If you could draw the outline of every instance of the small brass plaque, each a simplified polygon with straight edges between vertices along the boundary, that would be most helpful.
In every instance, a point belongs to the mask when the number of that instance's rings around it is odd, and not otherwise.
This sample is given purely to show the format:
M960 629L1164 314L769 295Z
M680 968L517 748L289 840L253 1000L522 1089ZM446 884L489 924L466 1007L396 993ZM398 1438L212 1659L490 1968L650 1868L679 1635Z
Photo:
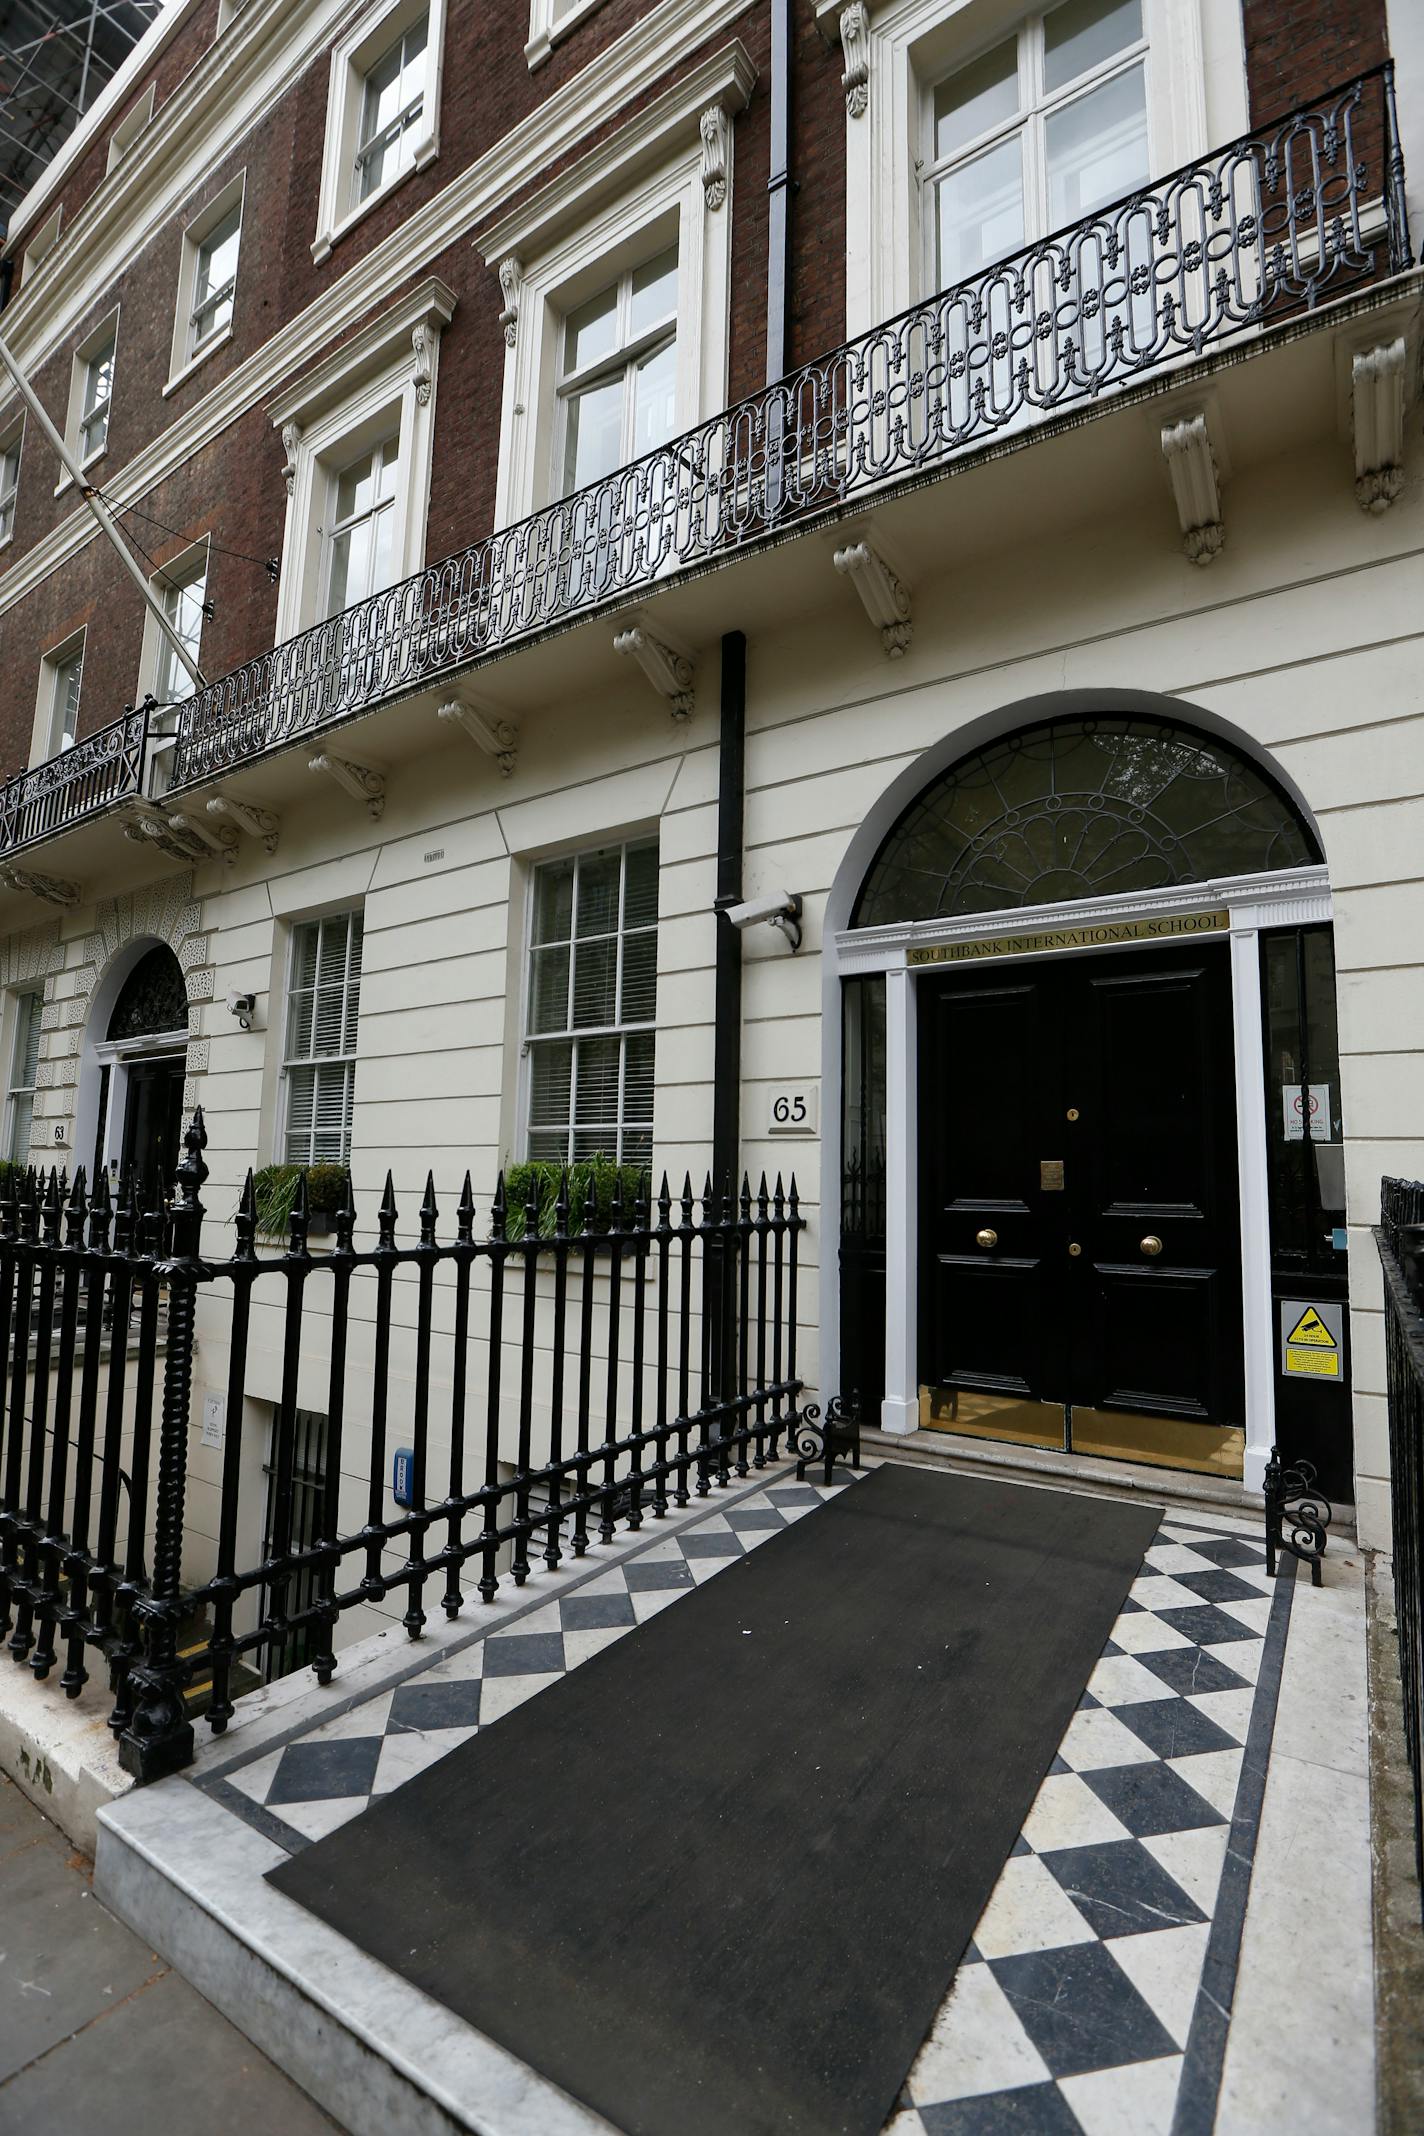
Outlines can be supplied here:
M1045 1160L1040 1162L1040 1183L1041 1191L1064 1191L1064 1162L1060 1160Z

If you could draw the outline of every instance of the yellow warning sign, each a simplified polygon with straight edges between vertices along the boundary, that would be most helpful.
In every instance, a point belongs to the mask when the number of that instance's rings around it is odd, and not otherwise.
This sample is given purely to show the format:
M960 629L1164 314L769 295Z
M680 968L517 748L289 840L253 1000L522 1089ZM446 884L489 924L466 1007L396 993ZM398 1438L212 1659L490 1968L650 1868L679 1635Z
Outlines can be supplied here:
M1339 1377L1339 1364L1338 1353L1333 1348L1329 1351L1287 1348L1285 1368L1287 1374L1334 1378Z
M1335 1351L1338 1347L1336 1340L1314 1306L1309 1306L1302 1314L1286 1338L1287 1346L1302 1346L1317 1349Z

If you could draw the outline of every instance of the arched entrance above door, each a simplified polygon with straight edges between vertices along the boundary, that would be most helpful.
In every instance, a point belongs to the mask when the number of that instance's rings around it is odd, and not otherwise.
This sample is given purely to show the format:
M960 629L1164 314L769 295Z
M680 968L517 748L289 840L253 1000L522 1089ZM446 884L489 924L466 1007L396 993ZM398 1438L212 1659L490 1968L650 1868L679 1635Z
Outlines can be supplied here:
M1139 717L1053 718L1008 734L961 759L925 787L893 826L868 870L855 902L851 924L857 927L1017 909L1278 871L1321 861L1314 832L1286 794L1260 767L1223 740L1168 721Z
M1329 1019L1302 1005L1288 1032L1277 979L1304 929L1319 951L1305 966L1328 971L1330 902L1319 840L1307 810L1252 743L1171 699L1076 691L991 713L899 775L856 834L828 898L826 1097L826 1119L841 1171L841 1280L822 1326L841 1386L896 1431L925 1425L1197 1467L1258 1478L1281 1416L1272 1328L1285 1285L1342 1283L1338 1065L1316 1060ZM1284 1141L1281 1124L1292 1090L1320 1087L1321 1146ZM1298 1275L1281 1260L1282 1181L1293 1176L1311 1266Z
M94 1112L93 1168L107 1171L112 1182L131 1175L144 1198L160 1195L170 1187L180 1148L188 1024L187 984L178 957L165 942L135 942L121 963L116 961L94 994L85 1049L86 1079L92 1079Z

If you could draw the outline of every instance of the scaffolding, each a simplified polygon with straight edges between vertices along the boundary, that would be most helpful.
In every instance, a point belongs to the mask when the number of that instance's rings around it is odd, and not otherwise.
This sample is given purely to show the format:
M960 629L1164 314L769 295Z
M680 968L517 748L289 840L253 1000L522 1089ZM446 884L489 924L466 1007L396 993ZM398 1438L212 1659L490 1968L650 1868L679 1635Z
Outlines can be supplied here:
M60 147L112 79L135 44L162 11L166 0L0 0L0 237L15 210Z

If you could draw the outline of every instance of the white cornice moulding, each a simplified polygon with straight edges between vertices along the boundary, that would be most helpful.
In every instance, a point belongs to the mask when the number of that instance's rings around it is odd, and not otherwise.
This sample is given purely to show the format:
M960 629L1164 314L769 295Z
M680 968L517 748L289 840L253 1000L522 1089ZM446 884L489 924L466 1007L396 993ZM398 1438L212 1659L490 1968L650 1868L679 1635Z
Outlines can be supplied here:
M383 367L402 343L412 348L412 371L419 397L423 374L427 402L429 397L430 351L423 337L448 325L458 301L453 291L437 277L429 277L293 386L270 403L267 411L274 426L284 431L291 425L303 426L367 376ZM283 444L291 462L291 450L284 435Z
M949 942L990 940L1007 935L1023 935L1108 925L1116 921L1176 916L1227 907L1233 931L1263 926L1301 924L1332 919L1332 901L1326 868L1310 865L1273 874L1219 878L1170 888L951 917L919 922L893 923L871 928L839 930L832 941L840 971L897 969L905 965L909 950ZM1070 955L1077 951L1025 952L1025 954Z
M486 263L493 267L510 255L533 260L552 238L624 189L642 170L659 162L686 136L695 138L708 107L718 107L729 118L745 107L757 80L757 69L739 39L733 39L686 74L626 123L612 138L601 142L509 214L481 230L474 241Z
M132 506L272 391L316 350L360 321L542 168L634 98L667 67L667 51L702 43L745 12L746 0L663 0L437 195L189 408L105 484L105 493L119 509ZM77 510L0 576L1 614L98 535L89 513ZM36 353L38 305L25 305L23 290L4 314L11 347L33 373L47 351ZM233 147L237 133L173 188L172 213L209 165ZM86 253L88 290L118 275L118 265ZM73 322L64 316L49 327L49 350L61 345ZM252 16L269 18L286 0L271 0ZM175 92L169 106L161 106L149 133L158 133ZM91 227L87 209L77 225L88 237ZM137 254L141 241L136 236L123 255ZM47 293L55 285L47 273L42 286Z

